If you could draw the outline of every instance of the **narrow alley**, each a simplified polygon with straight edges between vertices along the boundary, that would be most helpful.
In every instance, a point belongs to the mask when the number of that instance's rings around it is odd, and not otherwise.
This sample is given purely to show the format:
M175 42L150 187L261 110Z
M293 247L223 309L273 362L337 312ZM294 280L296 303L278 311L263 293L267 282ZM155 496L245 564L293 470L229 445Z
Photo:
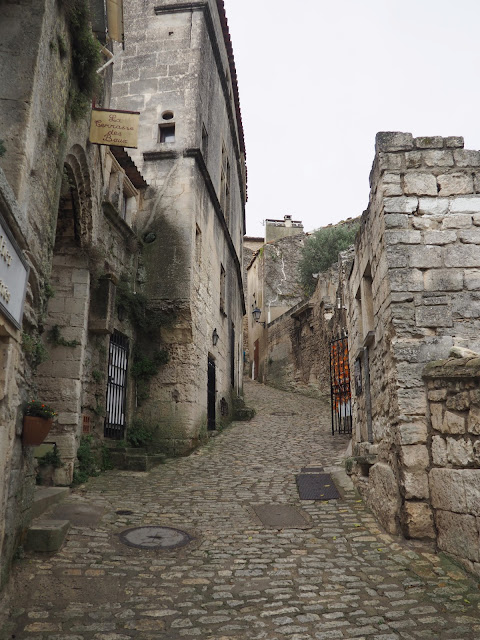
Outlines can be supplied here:
M352 488L342 466L348 436L331 436L329 405L314 399L284 392L247 381L245 387L247 403L258 411L253 421L234 424L189 457L171 460L148 473L109 471L73 491L68 500L80 514L77 525L72 527L62 550L56 554L28 554L14 565L12 576L14 598L5 639L78 640L179 639L193 637L218 640L277 639L303 640L364 639L373 640L472 639L480 637L480 592L476 582L440 555L384 534ZM119 534L134 527L156 525L185 531L192 539L187 545L169 550L136 548L123 543ZM332 473L344 498L325 502L299 499L295 478L302 470L320 468ZM293 528L270 528L262 523L262 506L271 504L296 506Z

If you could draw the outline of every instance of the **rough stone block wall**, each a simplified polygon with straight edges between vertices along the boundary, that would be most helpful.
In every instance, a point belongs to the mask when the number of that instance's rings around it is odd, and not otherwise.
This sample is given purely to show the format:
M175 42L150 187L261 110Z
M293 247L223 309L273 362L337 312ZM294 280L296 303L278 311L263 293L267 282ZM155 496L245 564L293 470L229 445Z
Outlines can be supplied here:
M422 376L423 367L429 361L446 357L452 345L479 349L480 305L478 274L480 264L479 235L480 186L478 180L480 152L463 150L463 139L458 137L414 138L408 133L382 133L377 136L375 162L372 170L370 204L362 219L362 229L356 245L355 265L349 283L349 329L352 371L360 370L364 385L360 394L354 390L355 453L370 463L357 468L357 485L363 488L372 508L388 530L416 538L435 538L428 473L428 432L427 403ZM370 382L365 377L366 365L369 370Z
M471 571L480 577L480 357L449 359L431 363L425 367L424 376L426 384L429 410L428 431L428 481L437 539L438 548L452 555ZM425 458L423 450L420 455Z
M310 300L303 300L268 325L268 342L265 361L266 383L275 387L317 397L327 397L330 393L330 340L341 335L346 325L346 319L343 307L343 286L347 264L349 264L350 252L343 252L339 257L339 261L326 272L319 275L317 287ZM340 309L336 301L340 299Z
M302 288L298 281L298 264L301 258L301 252L306 236L301 232L299 234L284 238L265 244L263 248L265 265L264 276L264 306L268 321L273 321L277 317L300 302L305 297Z

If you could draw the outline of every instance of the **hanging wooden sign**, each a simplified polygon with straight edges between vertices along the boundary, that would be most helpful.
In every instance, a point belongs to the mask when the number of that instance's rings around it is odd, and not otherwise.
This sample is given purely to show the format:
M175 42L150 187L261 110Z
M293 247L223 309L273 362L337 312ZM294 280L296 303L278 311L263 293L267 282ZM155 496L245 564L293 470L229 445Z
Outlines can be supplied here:
M90 130L90 142L96 144L112 146L118 146L130 148L137 148L138 144L139 112L121 111L102 109L92 109L91 125Z

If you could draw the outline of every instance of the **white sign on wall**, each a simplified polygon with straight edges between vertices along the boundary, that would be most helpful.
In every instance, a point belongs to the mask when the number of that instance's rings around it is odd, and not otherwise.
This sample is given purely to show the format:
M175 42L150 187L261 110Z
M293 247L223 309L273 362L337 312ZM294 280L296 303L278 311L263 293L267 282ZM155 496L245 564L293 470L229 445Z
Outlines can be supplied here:
M20 249L16 243L5 222L0 215L0 313L3 313L16 327L20 329L22 320L25 296L28 278L28 273L29 269Z

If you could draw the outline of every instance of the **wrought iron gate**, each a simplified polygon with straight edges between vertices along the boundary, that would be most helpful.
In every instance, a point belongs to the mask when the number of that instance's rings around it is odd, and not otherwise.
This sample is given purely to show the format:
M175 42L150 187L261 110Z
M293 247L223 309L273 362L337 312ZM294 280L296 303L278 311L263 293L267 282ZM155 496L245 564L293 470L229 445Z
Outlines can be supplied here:
M352 427L351 395L349 366L348 337L342 337L330 342L330 367L331 389L332 432L332 434L339 433L352 433Z
M108 371L108 380L106 400L106 415L104 429L104 436L108 438L123 440L125 429L125 413L128 358L128 338L120 333L115 331L110 340Z

